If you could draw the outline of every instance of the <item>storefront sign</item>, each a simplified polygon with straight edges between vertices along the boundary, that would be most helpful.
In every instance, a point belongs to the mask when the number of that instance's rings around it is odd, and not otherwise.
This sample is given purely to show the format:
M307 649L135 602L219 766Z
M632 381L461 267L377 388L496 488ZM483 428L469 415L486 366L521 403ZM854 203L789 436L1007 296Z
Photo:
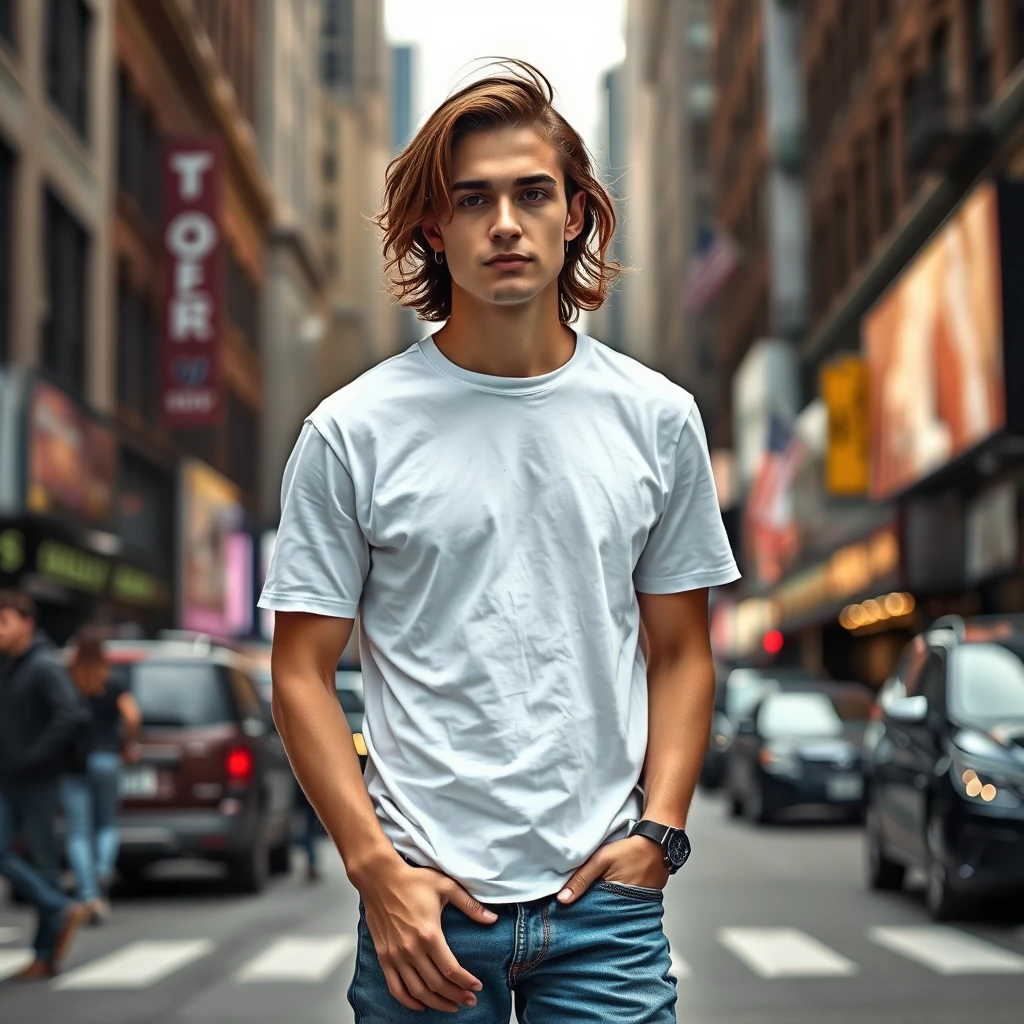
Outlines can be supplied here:
M900 492L974 447L1006 425L1003 340L1004 336L999 219L999 193L994 182L979 186L867 315L862 326L870 376L871 494L880 501Z
M25 504L28 511L43 515L64 513L95 526L107 525L111 516L116 485L117 455L116 436L113 429L88 412L67 394L42 379L36 379L30 385L27 427L28 431Z
M828 409L828 436L825 469L826 490L831 496L858 496L867 493L869 481L869 423L867 366L861 357L850 355L822 367L820 378L821 395Z
M224 410L219 371L223 341L224 267L221 222L223 154L222 142L215 136L170 139L165 147L163 177L164 208L165 292L163 315L163 374L162 407L164 421L171 426L211 425L220 422Z
M969 504L966 513L966 575L968 583L974 583L1015 568L1018 562L1017 486L1011 481L992 488L980 495Z

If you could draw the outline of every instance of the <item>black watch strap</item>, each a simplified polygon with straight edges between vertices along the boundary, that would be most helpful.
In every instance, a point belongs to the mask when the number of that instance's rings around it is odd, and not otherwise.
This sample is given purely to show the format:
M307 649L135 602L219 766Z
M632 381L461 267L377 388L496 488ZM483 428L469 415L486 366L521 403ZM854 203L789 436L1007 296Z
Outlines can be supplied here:
M661 845L663 856L663 862L673 874L684 864L690 853L689 841L684 830L646 819L633 823L629 833L630 837L637 835L643 836Z

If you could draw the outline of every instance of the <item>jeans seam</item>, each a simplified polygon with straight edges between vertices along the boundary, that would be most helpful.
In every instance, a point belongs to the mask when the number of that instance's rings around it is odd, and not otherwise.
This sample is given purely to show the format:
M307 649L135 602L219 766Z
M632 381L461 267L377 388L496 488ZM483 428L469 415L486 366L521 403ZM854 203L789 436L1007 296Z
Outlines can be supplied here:
M660 902L663 898L663 891L647 887L628 885L606 880L599 880L596 884L599 888L603 888L640 902L649 902L653 903Z
M514 940L513 951L507 977L509 987L513 988L515 983L517 970L517 959L519 955L521 944L520 935L523 924L524 914L522 904L516 904L516 923L514 935Z
M518 981L522 974L532 969L541 963L548 951L550 944L550 911L548 906L542 907L542 920L544 927L544 935L540 952L531 960L517 967L515 973L515 979Z

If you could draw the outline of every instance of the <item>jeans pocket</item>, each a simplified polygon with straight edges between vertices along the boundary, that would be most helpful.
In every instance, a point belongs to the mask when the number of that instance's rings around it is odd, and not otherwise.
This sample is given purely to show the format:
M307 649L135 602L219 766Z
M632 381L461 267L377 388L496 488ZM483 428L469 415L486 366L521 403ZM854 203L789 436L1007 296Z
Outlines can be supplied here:
M594 883L595 887L605 891L632 899L645 902L662 902L665 893L661 889L645 887L601 879Z

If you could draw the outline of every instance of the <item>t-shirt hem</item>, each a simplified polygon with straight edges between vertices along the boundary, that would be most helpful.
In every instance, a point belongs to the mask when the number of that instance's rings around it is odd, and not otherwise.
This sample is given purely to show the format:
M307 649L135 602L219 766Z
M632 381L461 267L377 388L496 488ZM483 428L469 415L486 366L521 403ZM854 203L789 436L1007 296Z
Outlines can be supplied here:
M283 612L305 612L328 615L341 618L355 618L359 608L359 602L341 602L328 600L318 597L285 595L263 592L257 606L262 609Z
M699 588L720 586L737 581L741 576L735 562L726 565L714 569L668 577L650 578L638 578L634 580L635 589L639 592L653 594L664 594L682 592Z

